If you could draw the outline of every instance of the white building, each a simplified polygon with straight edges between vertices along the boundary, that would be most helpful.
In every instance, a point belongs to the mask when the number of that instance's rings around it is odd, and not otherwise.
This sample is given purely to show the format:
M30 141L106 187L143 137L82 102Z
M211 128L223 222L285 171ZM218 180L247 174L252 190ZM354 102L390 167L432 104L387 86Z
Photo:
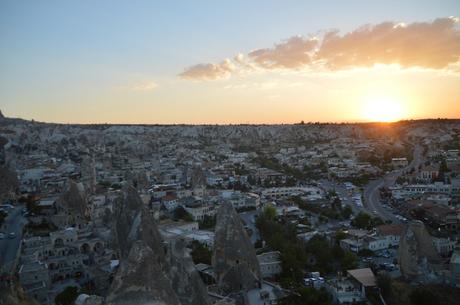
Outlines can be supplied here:
M405 227L404 225L394 224L384 224L386 225L381 225L377 227L377 235L381 238L385 238L387 241L389 247L394 247L399 246L399 244L400 238L404 231Z
M267 188L262 191L262 196L266 198L275 199L284 199L289 198L295 196L304 196L308 198L306 199L312 200L316 200L324 198L324 191L318 187L312 186L308 186L306 187L283 187Z
M281 273L282 269L280 257L280 252L278 251L271 251L273 252L268 252L257 255L260 267L262 277L264 278L268 278L272 277Z

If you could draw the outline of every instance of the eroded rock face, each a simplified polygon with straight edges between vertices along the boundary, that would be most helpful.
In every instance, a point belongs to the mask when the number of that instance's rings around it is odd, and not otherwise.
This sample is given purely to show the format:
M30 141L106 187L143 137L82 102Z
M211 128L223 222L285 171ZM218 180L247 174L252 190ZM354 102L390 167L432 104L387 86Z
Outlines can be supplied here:
M105 302L109 305L179 305L181 304L173 289L172 289L170 280L163 274L162 267L157 261L157 256L147 244L143 240L134 242L126 259L123 259L112 284L109 294Z
M62 224L65 226L71 225L72 226L76 225L80 226L86 223L88 219L87 210L87 205L86 196L82 185L80 185L73 181L70 181L67 189L58 199L56 204L59 214L66 218L66 222Z
M169 273L173 289L176 293L183 305L212 305L208 297L207 289L203 283L201 278L198 272L195 268L191 257L186 250L184 242L181 240L176 240L171 246L169 255L170 267L170 271Z
M114 215L114 231L115 242L119 250L121 262L126 266L118 270L116 276L120 282L112 285L110 297L106 301L111 304L176 304L174 303L160 303L166 300L170 302L176 300L183 305L210 305L207 294L207 290L194 266L192 259L186 251L184 243L180 241L172 243L167 254L158 229L152 217L142 201L134 187L129 187L123 190L122 194L115 204ZM168 289L167 295L172 290L171 299L160 298L153 300L157 303L147 303L151 298L150 292L157 288ZM137 259L147 267L139 266L138 272L154 272L154 275L134 275L129 277L125 274L131 269L136 269L135 263ZM119 296L119 290L126 292ZM115 303L113 295L117 296ZM142 250L144 253L136 253ZM154 291L153 296L158 293Z
M157 255L162 264L165 265L165 257L160 234L156 225L152 217L143 203L135 188L131 186L124 190L123 189L122 196L115 202L114 217L114 234L115 242L118 246L121 257L126 257L130 251L132 245L135 241L140 240L144 241Z
M0 167L3 167L5 165L6 161L6 155L4 146L8 143L8 140L5 138L0 136Z
M8 143L8 139L4 137L0 136L0 149L4 148L4 146ZM1 116L0 114L0 119L1 117ZM1 114L1 111L0 113Z
M204 173L202 169L198 167L194 167L192 170L191 175L191 184L192 188L194 188L201 187L206 185L206 178Z
M420 277L426 277L432 275L438 268L441 262L440 258L434 247L432 238L421 221L413 221L407 228L400 240L400 243L398 251L398 259L402 275L409 279Z
M236 293L242 291L246 291L260 286L261 278L260 268L255 251L237 213L230 202L226 202L221 205L217 214L214 245L214 251L212 261L216 278L217 284L222 291L226 293Z
M93 157L91 156L86 155L82 157L82 161L80 166L81 174L81 180L84 185L86 190L91 194L95 192L96 186L96 179L95 162Z
M19 182L15 173L7 168L7 167L0 166L0 200L9 199L13 198L18 187L19 186Z
M38 305L38 303L34 300L28 297L25 293L22 288L19 284L16 284L11 287L4 287L0 288L0 304L29 305Z

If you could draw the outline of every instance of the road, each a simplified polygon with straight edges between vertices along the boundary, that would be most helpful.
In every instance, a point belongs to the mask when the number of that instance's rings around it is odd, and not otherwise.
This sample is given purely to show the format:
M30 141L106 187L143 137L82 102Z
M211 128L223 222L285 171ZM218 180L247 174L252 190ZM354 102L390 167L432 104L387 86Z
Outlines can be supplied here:
M405 171L407 171L413 168L417 169L422 162L422 148L417 144L414 149L413 155L413 159L410 164L406 167L402 169L395 170L390 172L383 177L379 179L371 181L364 189L363 196L364 194L364 203L366 208L368 212L376 216L380 217L384 220L390 220L394 223L402 223L391 211L384 208L381 203L380 199L380 195L379 188L384 187L382 186L388 187L394 185L398 177Z
M252 230L253 233L251 234L250 238L252 243L254 244L260 237L259 232L256 226L255 225L255 220L254 216L259 214L259 211L255 210L254 211L250 211L239 213L240 217L244 222L245 225Z
M13 261L16 257L19 246L22 239L22 231L24 224L25 226L26 220L22 214L22 206L18 206L9 210L9 214L6 219L0 231L5 233L5 238L0 240L0 270L3 271L9 272L12 266ZM12 232L16 234L15 238L9 238L8 234Z

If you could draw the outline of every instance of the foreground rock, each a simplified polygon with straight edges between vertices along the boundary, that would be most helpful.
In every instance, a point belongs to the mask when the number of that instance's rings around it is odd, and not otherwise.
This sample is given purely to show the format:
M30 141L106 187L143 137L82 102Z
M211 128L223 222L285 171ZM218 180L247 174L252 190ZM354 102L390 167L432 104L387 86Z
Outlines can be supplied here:
M412 221L401 238L398 253L398 260L400 265L400 269L403 276L408 279L417 279L422 280L435 277L435 272L439 270L441 261L439 256L434 247L432 238L421 221Z
M88 215L86 195L84 189L83 184L70 181L68 186L66 190L58 199L56 203L57 213L53 218L54 224L59 228L66 228L70 226L76 227L82 229L87 223L89 218Z
M12 171L6 167L2 166L0 166L0 201L8 200L13 199L16 197L16 190L18 189L19 183L16 174Z
M170 266L170 277L173 290L175 291L183 305L210 305L211 303L208 297L207 289L203 283L201 278L193 263L191 256L187 252L183 241L178 240L171 245L169 254Z
M134 187L128 187L123 191L121 196L116 203L114 213L114 228L115 242L119 250L121 258L127 257L134 242L141 240L155 252L158 257L157 259L164 265L166 264L165 253L163 248L161 236L155 223Z
M142 241L137 241L132 246L127 259L123 260L112 284L106 303L110 305L180 305L179 300L171 286L170 280L163 274L161 265L157 261L157 255Z
M227 202L222 204L217 213L213 256L212 261L216 278L217 284L224 293L236 293L250 290L254 288L260 288L261 282L261 276L259 263L253 246L242 224L239 216L236 212L231 203Z
M27 296L24 292L21 286L17 284L13 284L13 286L3 287L0 288L0 304L10 305L38 305L38 303Z

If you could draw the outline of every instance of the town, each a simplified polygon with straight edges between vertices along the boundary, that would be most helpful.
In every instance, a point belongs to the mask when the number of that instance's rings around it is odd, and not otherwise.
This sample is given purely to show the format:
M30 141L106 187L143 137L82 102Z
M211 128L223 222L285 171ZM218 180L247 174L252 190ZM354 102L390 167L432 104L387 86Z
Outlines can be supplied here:
M410 300L423 300L429 304L455 304L460 294L460 122L456 120L419 120L388 123L335 124L302 122L294 125L88 125L54 124L8 118L0 114L0 253L1 279L0 304L64 304L87 305L103 304L246 305L279 304L408 304Z

